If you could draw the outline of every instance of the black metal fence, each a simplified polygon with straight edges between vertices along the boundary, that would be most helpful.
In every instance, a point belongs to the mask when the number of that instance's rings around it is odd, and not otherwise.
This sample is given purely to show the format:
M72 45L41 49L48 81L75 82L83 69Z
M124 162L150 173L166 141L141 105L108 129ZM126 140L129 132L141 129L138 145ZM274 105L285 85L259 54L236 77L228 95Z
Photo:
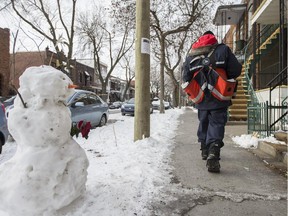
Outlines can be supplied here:
M288 131L288 127L287 104L287 96L280 105L275 103L272 105L269 104L268 101L263 103L259 103L252 106L251 105L247 107L248 111L248 133L251 134L256 132L262 137L269 136L275 132L276 131Z

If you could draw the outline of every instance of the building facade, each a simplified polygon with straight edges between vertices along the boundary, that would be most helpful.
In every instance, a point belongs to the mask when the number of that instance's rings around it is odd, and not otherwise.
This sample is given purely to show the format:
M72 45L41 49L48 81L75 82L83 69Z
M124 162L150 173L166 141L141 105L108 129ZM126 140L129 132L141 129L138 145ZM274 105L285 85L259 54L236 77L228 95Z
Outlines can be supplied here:
M214 23L221 33L227 25L231 25L230 29L221 37L223 42L226 42L235 53L239 60L243 65L242 75L239 81L245 91L246 101L246 108L248 124L248 132L252 133L255 131L269 135L271 131L280 130L287 130L288 119L287 110L287 37L287 0L243 0L241 4L235 5L224 5L219 7L214 19Z

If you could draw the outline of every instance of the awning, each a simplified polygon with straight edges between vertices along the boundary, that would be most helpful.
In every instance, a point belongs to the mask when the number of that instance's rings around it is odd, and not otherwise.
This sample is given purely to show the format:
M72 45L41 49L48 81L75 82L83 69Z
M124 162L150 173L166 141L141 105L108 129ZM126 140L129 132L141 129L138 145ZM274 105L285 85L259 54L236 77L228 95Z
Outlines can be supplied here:
M246 4L239 4L235 5L223 5L218 7L213 21L213 24L217 26L226 25L235 25L239 23L239 21L246 9Z
M280 20L279 10L280 6L279 4L279 0L264 0L258 8L253 15L251 20L251 24L253 24L256 22L258 23L267 25L268 24L279 24Z

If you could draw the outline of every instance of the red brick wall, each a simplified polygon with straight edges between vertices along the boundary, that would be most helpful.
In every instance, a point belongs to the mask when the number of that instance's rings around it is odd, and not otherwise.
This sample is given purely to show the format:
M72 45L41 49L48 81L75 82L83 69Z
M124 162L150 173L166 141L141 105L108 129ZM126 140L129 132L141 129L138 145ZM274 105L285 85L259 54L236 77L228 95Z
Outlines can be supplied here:
M6 29L0 28L0 96L8 96L9 92L9 88L10 70L10 55L9 51L10 37L10 33L9 29L5 28Z

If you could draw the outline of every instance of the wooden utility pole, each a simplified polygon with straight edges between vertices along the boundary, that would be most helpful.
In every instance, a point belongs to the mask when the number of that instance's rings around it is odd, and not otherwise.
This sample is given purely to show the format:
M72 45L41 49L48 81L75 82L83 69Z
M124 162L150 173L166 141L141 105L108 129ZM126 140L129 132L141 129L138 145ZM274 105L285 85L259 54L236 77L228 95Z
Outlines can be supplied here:
M136 0L136 48L135 52L136 58L135 88L135 107L134 130L134 141L140 140L146 137L150 137L150 105L151 101L150 96L150 0Z

